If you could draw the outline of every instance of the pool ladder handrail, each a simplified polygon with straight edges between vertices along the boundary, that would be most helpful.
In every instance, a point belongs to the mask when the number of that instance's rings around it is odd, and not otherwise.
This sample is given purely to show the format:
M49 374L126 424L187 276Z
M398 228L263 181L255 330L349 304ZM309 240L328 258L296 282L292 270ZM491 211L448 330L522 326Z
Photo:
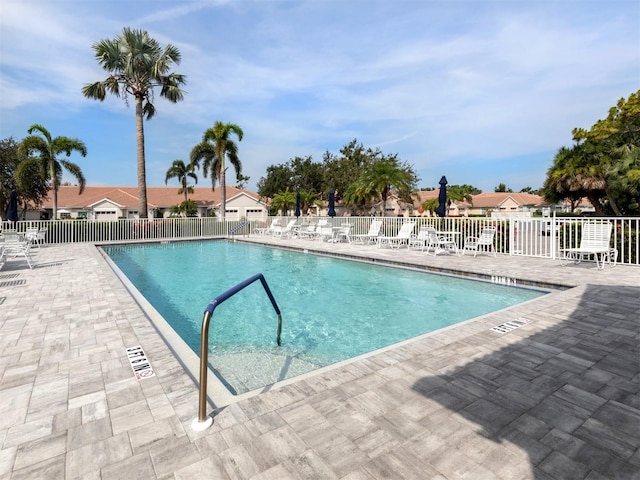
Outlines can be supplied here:
M200 353L199 394L199 402L198 417L192 421L192 429L199 431L204 430L210 426L213 421L212 417L208 417L206 413L207 381L208 373L208 338L210 321L216 307L232 296L259 279L278 316L277 341L277 345L281 346L282 315L276 301L262 273L258 273L238 284L211 300L205 309L202 323Z

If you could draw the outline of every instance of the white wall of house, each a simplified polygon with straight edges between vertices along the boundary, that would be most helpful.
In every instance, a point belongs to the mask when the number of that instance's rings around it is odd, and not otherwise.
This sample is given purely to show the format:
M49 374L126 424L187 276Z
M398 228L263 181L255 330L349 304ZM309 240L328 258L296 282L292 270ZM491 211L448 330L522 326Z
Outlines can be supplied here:
M227 220L238 220L242 219L253 220L263 220L267 218L268 214L268 207L245 193L241 193L231 198L227 199L226 204L226 212L225 216Z

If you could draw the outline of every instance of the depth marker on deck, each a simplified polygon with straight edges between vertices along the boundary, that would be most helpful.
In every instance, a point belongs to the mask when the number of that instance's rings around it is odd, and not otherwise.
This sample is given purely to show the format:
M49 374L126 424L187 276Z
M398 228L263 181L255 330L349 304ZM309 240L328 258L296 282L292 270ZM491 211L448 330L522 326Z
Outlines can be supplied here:
M128 348L126 350L129 361L134 374L137 380L140 380L144 378L149 378L155 376L155 374L141 346L137 346Z
M490 330L503 334L506 333L522 326L526 324L530 323L530 320L523 318L518 318L494 327Z

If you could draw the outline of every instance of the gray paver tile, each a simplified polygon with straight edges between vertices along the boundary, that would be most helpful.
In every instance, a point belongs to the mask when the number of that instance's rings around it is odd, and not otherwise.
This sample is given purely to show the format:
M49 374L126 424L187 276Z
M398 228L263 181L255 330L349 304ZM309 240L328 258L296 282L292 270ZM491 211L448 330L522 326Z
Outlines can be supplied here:
M45 460L41 462L27 466L24 468L18 469L14 469L11 479L14 480L32 480L37 478L46 479L60 479L65 478L65 460L64 455L59 455L59 456ZM91 478L87 475L81 478Z
M59 435L43 437L35 440L20 444L17 449L14 465L14 468L18 470L56 457L65 453L66 449L66 434L59 434Z
M583 480L589 472L589 468L585 465L575 461L558 452L553 451L538 467L543 471L548 474L553 478L561 478L564 480Z
M101 480L119 480L127 478L136 479L154 479L156 477L152 462L148 452L145 452L125 459L116 463L104 466L101 470Z
M0 480L11 470L14 478L118 478L124 471L162 480L196 477L207 470L223 478L319 478L378 479L389 471L401 471L406 478L444 479L448 477L554 480L567 473L593 480L631 477L640 465L639 436L634 428L640 405L640 326L633 319L640 315L638 269L624 267L608 270L561 268L549 261L521 258L436 258L415 252L380 251L374 247L364 254L399 258L423 265L483 272L506 271L536 279L570 282L579 286L431 335L288 385L271 387L268 392L216 411L215 423L208 432L194 433L188 427L197 407L197 389L149 321L91 244L49 247L37 253L48 265L31 271L12 262L26 281L2 306L13 308L0 322L0 464ZM123 348L142 343L156 370L156 377L142 383L134 380ZM490 327L522 315L533 322L502 336L489 331ZM36 452L27 461L28 448Z

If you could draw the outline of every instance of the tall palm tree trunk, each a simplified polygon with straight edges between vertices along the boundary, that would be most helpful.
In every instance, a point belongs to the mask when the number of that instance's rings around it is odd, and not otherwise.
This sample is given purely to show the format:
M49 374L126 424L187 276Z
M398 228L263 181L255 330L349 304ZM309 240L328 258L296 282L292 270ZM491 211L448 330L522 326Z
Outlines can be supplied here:
M137 171L138 185L139 207L139 218L148 218L147 201L146 178L145 150L144 147L144 135L142 97L136 96L136 130L137 152Z
M224 164L222 164L221 167L220 179L221 197L221 209L220 213L221 217L221 221L225 221L226 207L226 182Z
M55 172L53 161L49 161L49 173L52 183L52 189L53 211L53 219L57 219L57 199L58 187Z

